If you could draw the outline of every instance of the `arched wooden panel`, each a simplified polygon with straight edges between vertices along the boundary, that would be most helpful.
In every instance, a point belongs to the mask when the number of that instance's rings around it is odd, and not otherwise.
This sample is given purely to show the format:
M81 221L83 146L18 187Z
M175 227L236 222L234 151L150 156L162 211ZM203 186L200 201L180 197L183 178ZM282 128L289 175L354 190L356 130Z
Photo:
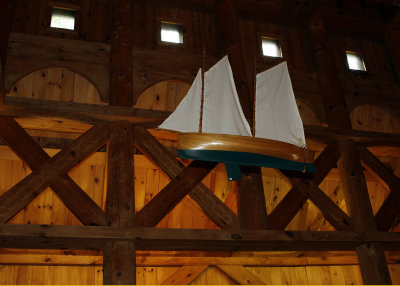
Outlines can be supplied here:
M177 81L164 81L156 84L145 90L139 97L134 107L142 109L147 109L167 111L173 112L180 102L184 97L188 91L190 87L190 85L186 83Z
M46 68L31 73L21 79L12 87L7 95L10 96L60 101L85 103L96 104L101 104L101 102L98 91L93 84L84 77L77 73L67 69L61 68Z
M395 117L383 109L374 105L369 104L365 104L356 107L353 109L350 115L353 129L372 131L380 132L393 133L400 133L400 121Z

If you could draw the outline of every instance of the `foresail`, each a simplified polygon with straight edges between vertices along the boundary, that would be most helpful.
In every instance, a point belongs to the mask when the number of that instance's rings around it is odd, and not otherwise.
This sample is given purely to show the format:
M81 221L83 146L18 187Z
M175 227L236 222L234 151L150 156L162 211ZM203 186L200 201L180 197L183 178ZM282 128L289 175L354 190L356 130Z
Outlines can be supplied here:
M251 136L251 130L242 110L237 93L230 64L227 55L225 57L205 73L205 84L202 133L211 133L235 135Z
M191 87L186 95L182 100L175 110L159 127L159 128L182 132L199 132L200 113L201 99L202 82L201 75L201 69L200 69Z
M257 75L256 84L255 125L255 136L257 137L281 141L293 144L300 147L306 146L302 121L298 111L286 62L284 62L272 68Z

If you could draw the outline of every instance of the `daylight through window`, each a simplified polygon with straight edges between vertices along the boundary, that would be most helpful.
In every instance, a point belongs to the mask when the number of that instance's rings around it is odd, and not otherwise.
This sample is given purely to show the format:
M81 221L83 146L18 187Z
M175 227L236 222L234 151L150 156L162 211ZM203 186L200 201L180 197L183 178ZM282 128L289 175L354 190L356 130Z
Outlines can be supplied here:
M262 51L264 56L275 57L282 57L282 54L280 46L279 41L274 39L268 38L264 38L263 36L262 41Z
M183 43L183 36L182 29L181 25L162 22L161 25L161 41L166 42L181 44Z
M76 11L72 10L57 8L53 8L52 12L51 23L50 27L55 28L59 28L63 29L74 30L75 28L75 12Z
M366 68L363 60L361 55L357 53L351 52L346 52L348 65L348 68L352 70L366 71Z

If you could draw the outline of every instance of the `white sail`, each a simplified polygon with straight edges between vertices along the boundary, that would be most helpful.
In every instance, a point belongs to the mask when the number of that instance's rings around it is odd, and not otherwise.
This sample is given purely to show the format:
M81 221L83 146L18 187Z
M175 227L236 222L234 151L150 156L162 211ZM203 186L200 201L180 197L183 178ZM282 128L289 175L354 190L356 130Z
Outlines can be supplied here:
M176 131L185 132L199 132L200 112L201 104L202 82L201 75L202 73L200 68L191 87L186 95L182 100L175 110L159 127L159 128Z
M255 125L255 136L262 138L276 140L286 142L301 147L306 146L302 121L298 111L286 62L284 62L272 68L257 75L256 84Z
M246 136L251 136L251 131L248 123L243 113L237 93L230 64L227 56L226 56L205 73L205 85L203 115L203 128L202 132L207 133L211 133Z

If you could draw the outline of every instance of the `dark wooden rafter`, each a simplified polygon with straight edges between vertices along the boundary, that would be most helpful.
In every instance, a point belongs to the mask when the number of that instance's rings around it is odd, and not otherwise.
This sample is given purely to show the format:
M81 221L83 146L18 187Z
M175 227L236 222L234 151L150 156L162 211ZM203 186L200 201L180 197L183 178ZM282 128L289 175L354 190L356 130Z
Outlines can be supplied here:
M135 227L134 169L133 142L133 130L131 124L123 122L117 122L112 125L110 133L110 139L107 148L107 188L106 211L105 222L107 226L126 227ZM104 249L104 272L103 277L105 284L135 284L136 280L136 262L135 245L133 241L106 241Z
M111 65L110 74L111 82L110 105L126 106L131 107L133 106L133 71L132 62L133 58L132 53L132 43L133 39L132 30L132 8L130 0L125 0L121 1L112 1L112 12L113 34L111 38Z
M398 48L400 44L400 25L399 20L398 22L394 22L389 24L385 27L385 40L387 48L389 53L392 66L395 72L397 77L397 81L400 82L400 54L398 50Z
M364 167L372 173L384 186L386 185L390 191L389 196L385 200L375 216L377 228L379 230L386 231L390 229L393 225L397 218L400 214L400 181L392 171L383 163L377 158L366 148L360 145L358 148L360 155Z
M74 215L85 225L104 225L104 212L68 175L64 175L54 182L50 186ZM41 167L41 165L47 162L51 158L36 142L30 135L16 123L14 119L6 117L0 117L0 138L7 143L10 148L34 171L38 171Z
M204 177L218 164L214 162L198 161L194 161L186 167L175 177L171 181L168 185L164 188L141 209L136 216L136 225L143 227L154 227L195 187L199 184Z
M4 88L4 70L7 57L7 49L10 32L11 28L11 24L13 19L14 1L9 0L5 0L0 2L0 106L4 105L4 99L5 95Z
M308 199L309 198L309 194L297 189L296 186L292 186L292 188L288 193L269 215L268 217L269 227L271 229L284 229L290 222L297 213ZM339 153L337 145L334 143L330 143L325 149L318 157L314 163L316 167L317 171L313 176L314 177L310 180L313 185L318 186L324 179L333 167L335 167L336 163L339 158Z
M363 173L359 155L356 144L351 141L339 142L341 156L338 165L341 175L346 205L353 220L354 226L357 231L376 231L376 224L369 198L368 191ZM391 284L391 280L384 253L380 245L368 244L356 247L359 258L362 276L365 284Z
M92 128L53 157L48 160L17 184L0 197L0 222L5 223L22 209L47 187L53 184L67 173L71 169L84 159L102 146L108 138L108 126L100 125ZM34 152L37 150L30 150L27 152Z
M136 250L191 251L293 251L301 251L354 250L358 245L373 244L378 244L385 250L400 250L400 238L399 233L382 232L330 231L318 231L314 232L304 231L258 230L219 230L185 229L135 228L130 228L103 226L68 226L34 225L0 224L0 246L6 248L31 249L104 249L106 241L131 241L136 244Z
M174 178L182 171L183 167L174 155L170 154L161 143L160 143L143 127L135 126L134 131L135 135L134 140L135 145L146 157L157 165L166 175L172 179ZM220 227L226 229L239 229L239 220L237 216L218 198L205 186L200 182L189 194L197 203L211 220Z
M311 20L309 32L310 43L312 49L320 84L321 92L328 120L328 126L332 127L351 128L351 124L348 111L346 108L345 101L341 89L340 84L334 64L333 57L329 48L329 42L322 14L318 12L315 12Z

